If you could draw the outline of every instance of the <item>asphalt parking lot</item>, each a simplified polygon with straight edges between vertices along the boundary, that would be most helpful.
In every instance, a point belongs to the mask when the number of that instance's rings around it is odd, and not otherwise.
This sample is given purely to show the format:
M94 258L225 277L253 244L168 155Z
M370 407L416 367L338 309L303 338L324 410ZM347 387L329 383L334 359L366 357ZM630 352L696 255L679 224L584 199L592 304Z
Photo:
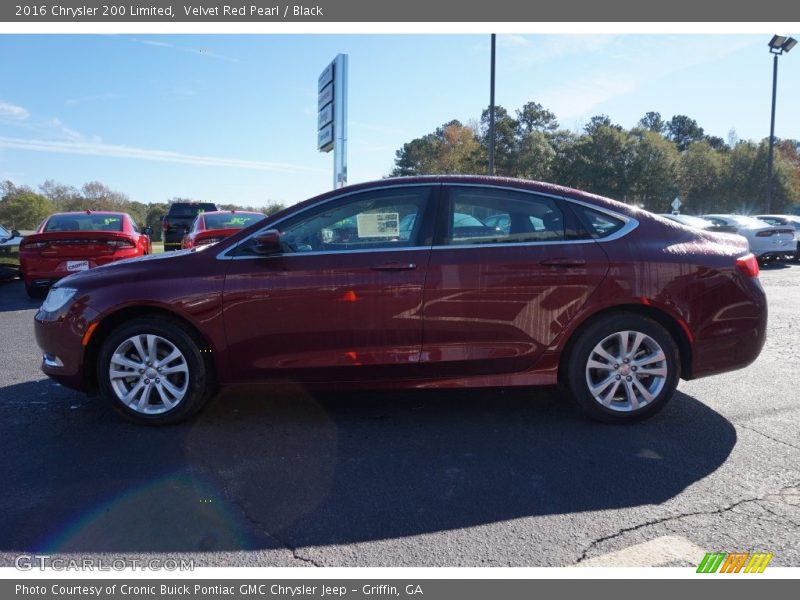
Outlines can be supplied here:
M663 412L646 423L619 427L587 422L553 390L415 392L314 396L292 386L272 391L241 389L224 394L193 422L173 427L148 429L123 422L104 404L51 383L39 370L40 355L33 338L34 303L26 298L20 282L0 284L1 367L0 372L0 566L12 566L17 554L34 552L82 556L104 553L133 557L164 555L193 558L197 566L568 566L578 564L692 565L703 552L763 551L775 553L771 565L800 566L800 308L800 265L769 266L761 275L771 305L767 345L756 363L742 371L680 384L677 396Z

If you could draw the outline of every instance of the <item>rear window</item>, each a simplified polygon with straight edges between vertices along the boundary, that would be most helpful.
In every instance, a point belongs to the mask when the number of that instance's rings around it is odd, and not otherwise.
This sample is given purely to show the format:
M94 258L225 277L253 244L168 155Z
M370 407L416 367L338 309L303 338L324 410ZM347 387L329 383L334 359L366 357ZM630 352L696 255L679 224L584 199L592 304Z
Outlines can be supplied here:
M167 216L180 217L194 217L203 212L212 212L217 210L216 205L208 203L189 204L181 203L176 203L171 205Z
M205 225L207 229L238 229L246 227L255 222L264 219L265 215L259 214L227 213L229 214L208 214L204 216Z
M123 231L123 215L76 214L74 215L54 215L47 222L43 230L45 232L70 231L115 231L119 232Z

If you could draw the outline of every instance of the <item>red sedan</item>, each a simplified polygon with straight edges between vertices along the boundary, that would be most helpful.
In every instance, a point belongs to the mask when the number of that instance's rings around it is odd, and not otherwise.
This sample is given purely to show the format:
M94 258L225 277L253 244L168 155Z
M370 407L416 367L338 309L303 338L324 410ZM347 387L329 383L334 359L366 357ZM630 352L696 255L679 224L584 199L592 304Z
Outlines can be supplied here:
M36 340L44 352L42 371L64 384L82 390L95 390L124 416L139 423L173 423L193 415L214 395L216 387L241 382L293 380L310 388L333 389L533 386L560 384L591 418L623 423L651 416L671 400L679 379L693 379L744 367L757 358L766 339L767 305L756 261L740 238L692 229L619 202L555 185L499 178L446 176L387 180L331 191L266 218L216 244L173 255L159 255L78 274L56 283L35 318Z
M59 279L75 272L87 270L108 263L151 253L150 228L140 229L127 213L88 211L80 212L57 213L44 220L33 235L26 236L20 245L20 263L27 293L32 297L42 297L50 286Z
M190 249L194 247L216 243L229 236L239 230L265 218L264 213L230 210L228 211L212 211L199 214L194 221L190 230L182 239L182 249Z

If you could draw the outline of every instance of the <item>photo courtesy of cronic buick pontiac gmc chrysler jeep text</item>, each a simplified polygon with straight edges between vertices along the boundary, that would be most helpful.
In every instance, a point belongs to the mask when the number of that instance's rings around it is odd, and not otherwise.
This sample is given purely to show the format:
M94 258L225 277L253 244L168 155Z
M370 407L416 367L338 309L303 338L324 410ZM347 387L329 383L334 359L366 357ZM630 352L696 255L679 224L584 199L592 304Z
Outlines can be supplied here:
M529 386L560 384L589 417L610 422L627 422L651 416L669 402L680 378L691 379L742 368L756 359L765 341L767 306L756 260L742 237L697 230L612 200L549 184L499 178L442 176L383 180L332 191L279 212L212 245L129 260L80 272L56 282L35 318L36 339L43 351L42 371L67 386L95 392L125 416L140 423L173 423L194 415L222 386L240 382L295 381L312 389L352 389Z

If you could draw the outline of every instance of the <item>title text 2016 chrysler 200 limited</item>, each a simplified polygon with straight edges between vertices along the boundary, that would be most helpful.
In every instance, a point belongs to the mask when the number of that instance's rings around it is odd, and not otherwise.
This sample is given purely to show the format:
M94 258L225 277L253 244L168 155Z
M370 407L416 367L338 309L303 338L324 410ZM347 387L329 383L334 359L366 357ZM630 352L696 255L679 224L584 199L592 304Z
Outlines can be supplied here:
M222 384L291 379L311 388L332 389L530 386L561 383L590 417L615 423L654 415L670 399L680 378L690 379L745 367L757 357L765 340L767 308L756 261L741 238L696 230L608 199L552 185L510 179L444 176L385 180L332 191L282 211L218 243L198 249L135 259L78 273L56 283L35 318L37 340L44 352L42 370L65 385L82 390L95 390L125 416L142 423L174 423L197 412Z

